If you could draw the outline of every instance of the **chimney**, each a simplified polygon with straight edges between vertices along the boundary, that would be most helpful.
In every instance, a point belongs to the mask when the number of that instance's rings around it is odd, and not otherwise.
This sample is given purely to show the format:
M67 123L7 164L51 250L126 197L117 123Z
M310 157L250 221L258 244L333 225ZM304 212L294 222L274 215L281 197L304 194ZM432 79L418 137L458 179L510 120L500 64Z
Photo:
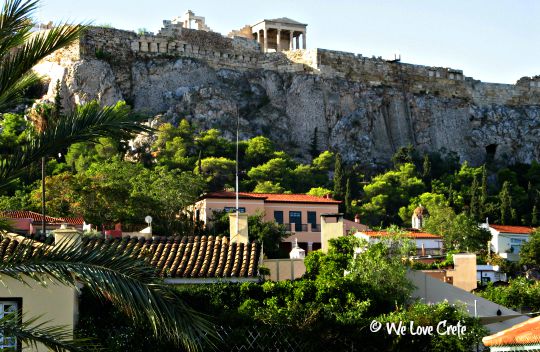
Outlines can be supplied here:
M245 213L238 213L238 222L237 221L237 213L235 212L229 214L230 228L230 239L231 243L242 243L246 244L249 242L248 225L248 215ZM237 222L239 227L237 229Z
M322 252L327 253L329 246L328 240L340 237L344 235L343 213L332 213L330 214L321 214L321 248Z
M453 285L462 289L469 292L477 288L477 275L476 254L467 254L464 253L460 254L453 254L454 269L447 271L447 276L453 277Z
M68 228L67 224L63 223L60 228L53 231L55 241L55 245L72 246L80 246L82 238L78 230L74 228Z
M360 222L360 218L359 214L356 214L354 218L354 222L359 224Z
M294 247L289 254L291 260L292 259L304 259L305 257L305 250L299 247L297 238L295 238L295 245Z

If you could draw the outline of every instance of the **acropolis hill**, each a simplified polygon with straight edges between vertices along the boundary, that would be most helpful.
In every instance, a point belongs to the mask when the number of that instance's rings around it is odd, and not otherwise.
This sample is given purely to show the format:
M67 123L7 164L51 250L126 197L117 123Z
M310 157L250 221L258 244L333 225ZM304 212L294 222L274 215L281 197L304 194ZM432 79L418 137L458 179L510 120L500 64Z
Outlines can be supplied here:
M93 27L74 45L58 52L36 67L36 71L50 77L50 82L62 81L61 92L65 108L97 98L102 104L113 104L123 98L137 110L160 116L160 121L177 121L186 118L202 128L218 128L231 137L236 125L236 115L240 115L243 138L263 134L299 156L305 156L315 132L320 150L330 147L341 152L345 160L359 162L369 166L387 163L399 146L414 145L419 151L456 151L461 158L475 164L483 163L489 156L502 163L527 162L540 159L540 77L522 77L514 85L486 83L465 76L461 70L441 67L431 67L365 57L359 54L308 48L306 25L287 18L264 20L231 32L228 37L211 31L203 19L188 11L183 17L164 22L164 26L157 34ZM49 84L47 97L53 97L55 84ZM193 21L198 29L191 28Z

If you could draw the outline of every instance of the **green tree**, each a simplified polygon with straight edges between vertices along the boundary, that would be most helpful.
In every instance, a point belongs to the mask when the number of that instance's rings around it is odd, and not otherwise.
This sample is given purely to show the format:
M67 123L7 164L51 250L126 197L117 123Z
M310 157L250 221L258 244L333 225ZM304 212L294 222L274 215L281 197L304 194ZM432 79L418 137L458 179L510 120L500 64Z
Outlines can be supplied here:
M170 171L163 167L157 167L153 170L145 169L138 173L130 182L132 187L130 196L133 200L132 203L136 208L133 214L139 214L140 224L145 215L151 215L153 219L152 225L155 232L167 236L178 234L193 235L195 230L193 219L193 214L189 214L188 207L196 202L202 193L204 186L204 182L201 177L196 175L191 172L181 172L177 170Z
M312 138L310 144L310 154L312 158L313 159L314 159L319 155L318 138L318 129L319 128L315 127Z
M291 161L283 158L275 158L270 160L264 164L251 168L248 172L248 177L254 181L259 182L270 181L274 183L278 183L287 190L289 190L289 185L291 184L291 180L292 168L295 165Z
M535 229L529 237L529 241L523 244L521 248L519 253L520 257L520 264L535 267L540 268L540 229Z
M345 210L345 214L349 217L351 217L353 212L352 209L352 204L351 183L350 178L347 178L346 187L346 191L344 201Z
M505 225L510 223L512 218L512 196L510 192L510 183L507 181L505 181L501 190L499 194L500 208L500 220L501 224Z
M313 167L321 171L329 172L335 164L335 154L329 151L325 151L321 153L317 156L317 157L313 159L312 163Z
M423 168L422 177L424 181L427 185L430 185L431 183L431 162L428 154L425 154L424 157L423 164Z
M480 204L481 194L479 198L478 193L478 184L477 179L478 178L474 177L473 182L470 189L470 199L471 199L469 207L469 212L470 216L474 219L478 219L480 216L481 211L479 202Z
M344 186L345 186L344 181L344 176L345 178L341 155L338 153L337 155L336 153L334 172L334 179L333 177L334 185L334 197L339 200L343 200L344 194L345 193Z
M481 220L484 220L487 214L488 191L487 170L487 168L485 164L482 167L482 176L481 187L480 198L479 202L480 216Z
M246 158L250 166L257 166L265 163L269 161L272 157L275 151L273 143L267 138L263 136L258 136L251 139L247 141Z
M253 191L253 192L258 193L270 193L277 194L282 193L285 191L284 189L279 183L275 184L270 181L263 181L258 183Z
M410 199L422 194L425 189L424 183L417 175L415 165L408 163L400 166L398 170L392 170L380 175L374 177L371 183L363 187L364 195L364 202L359 209L361 217L366 220L369 224L378 225L382 222L383 225L396 224L400 222L399 213L399 209L409 204Z
M324 197L328 195L332 195L332 191L326 188L320 187L313 187L315 188L311 188L307 194L319 197Z
M198 174L202 172L201 176L205 179L209 189L213 191L223 189L224 187L234 185L235 169L236 165L235 161L222 157L208 157L201 160L200 165L200 172L199 167L195 167L194 172Z

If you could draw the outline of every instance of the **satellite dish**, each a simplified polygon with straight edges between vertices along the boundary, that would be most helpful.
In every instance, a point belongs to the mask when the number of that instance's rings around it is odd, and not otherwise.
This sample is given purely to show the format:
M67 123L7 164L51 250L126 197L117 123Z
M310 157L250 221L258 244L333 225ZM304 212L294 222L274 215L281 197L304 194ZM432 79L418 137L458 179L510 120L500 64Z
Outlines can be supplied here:
M149 224L149 226L152 222L152 217L148 215L148 216L145 217L145 222Z

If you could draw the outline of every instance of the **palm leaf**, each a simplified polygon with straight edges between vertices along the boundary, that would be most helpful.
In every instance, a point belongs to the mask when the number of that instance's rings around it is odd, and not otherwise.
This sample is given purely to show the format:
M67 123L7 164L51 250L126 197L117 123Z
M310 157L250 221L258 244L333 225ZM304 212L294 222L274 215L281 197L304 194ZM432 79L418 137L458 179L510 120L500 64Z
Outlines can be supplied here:
M42 31L34 34L30 33L32 26L30 16L37 7L37 1L8 0L5 4L0 15L0 111L17 103L23 91L36 82L37 76L29 75L29 71L42 59L56 51L68 45L78 38L85 27L80 25L63 24L46 31Z
M53 246L40 246L38 249L32 241L25 241L17 246L12 255L0 262L0 274L28 283L28 279L43 283L51 280L65 285L76 286L78 282L84 284L95 296L112 303L136 322L150 326L155 336L163 335L190 350L197 350L203 342L208 342L213 338L211 325L205 317L184 305L175 292L155 275L155 269L143 261L121 254L113 248L94 250L87 249L81 245L57 244Z
M50 321L39 322L39 317L29 318L23 317L22 323L19 314L8 314L0 319L0 327L3 337L12 337L16 338L18 342L31 348L37 350L39 344L46 346L50 350L55 352L72 351L86 351L90 350L97 351L99 346L86 339L81 339L73 340L73 333L68 327L51 325Z

